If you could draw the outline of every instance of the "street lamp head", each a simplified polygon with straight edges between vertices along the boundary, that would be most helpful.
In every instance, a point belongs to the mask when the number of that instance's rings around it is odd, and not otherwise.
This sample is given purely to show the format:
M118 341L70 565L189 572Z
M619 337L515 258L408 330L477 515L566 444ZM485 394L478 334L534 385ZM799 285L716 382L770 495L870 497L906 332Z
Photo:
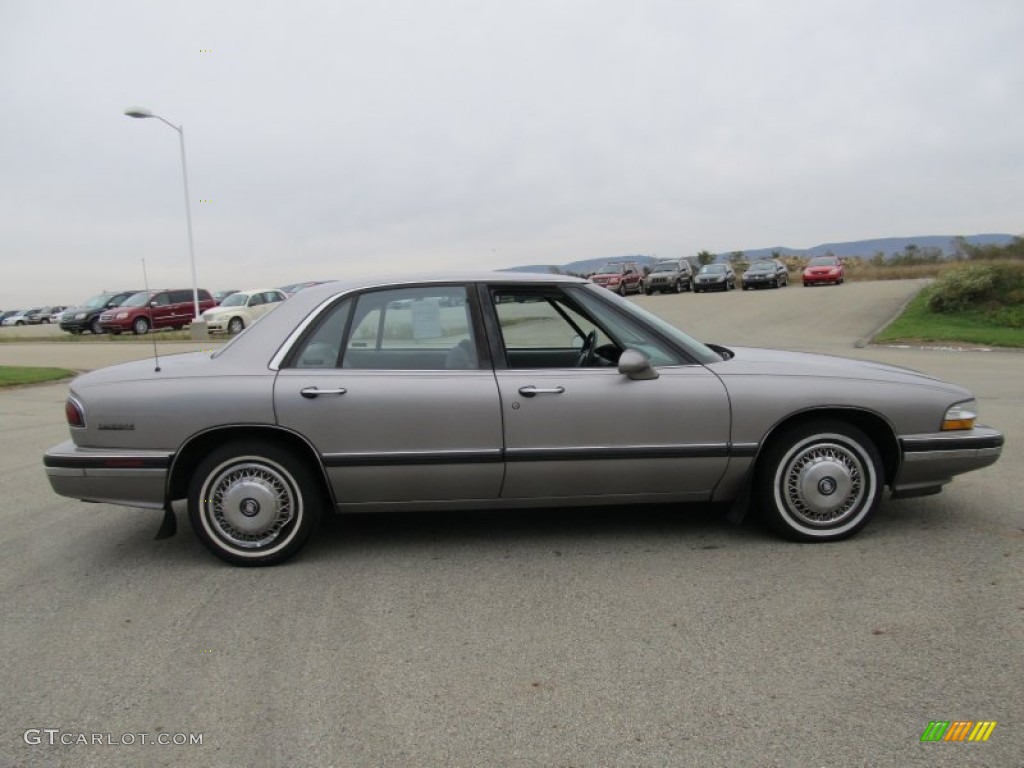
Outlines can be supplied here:
M134 118L147 118L154 117L152 111L143 107L135 106L124 109L124 114Z

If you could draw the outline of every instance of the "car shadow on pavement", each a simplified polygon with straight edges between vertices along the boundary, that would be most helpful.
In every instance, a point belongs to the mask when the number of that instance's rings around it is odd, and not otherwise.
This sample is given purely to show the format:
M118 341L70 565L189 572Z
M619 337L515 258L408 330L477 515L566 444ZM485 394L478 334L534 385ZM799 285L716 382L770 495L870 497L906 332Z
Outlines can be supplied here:
M670 540L677 544L689 544L692 549L722 548L761 538L762 534L757 524L734 525L726 520L727 508L721 505L693 504L689 505L644 505L567 509L542 509L507 511L410 512L328 516L299 558L331 558L350 551L419 549L424 546L497 548L505 551L509 546L547 548L612 544L618 547L645 546Z

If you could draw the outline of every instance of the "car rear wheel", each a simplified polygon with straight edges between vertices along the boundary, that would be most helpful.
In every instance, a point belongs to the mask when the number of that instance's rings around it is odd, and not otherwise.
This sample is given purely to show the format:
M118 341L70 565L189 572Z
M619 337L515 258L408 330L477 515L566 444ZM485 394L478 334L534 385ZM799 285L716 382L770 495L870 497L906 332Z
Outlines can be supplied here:
M240 333L244 328L244 321L239 317L233 317L229 322L227 328L228 333L232 335Z
M198 466L190 482L188 504L191 525L202 543L219 558L236 565L259 566L276 564L294 555L305 543L321 519L324 498L319 485L310 470L291 452L273 443L262 441L231 442L212 452Z
M144 317L139 317L132 323L132 330L135 335L145 335L149 329L149 321Z
M883 485L882 462L877 448L863 432L843 422L824 419L791 428L774 439L759 464L755 478L755 490L768 523L781 535L797 541L835 541L851 536L863 527L873 515L881 500Z

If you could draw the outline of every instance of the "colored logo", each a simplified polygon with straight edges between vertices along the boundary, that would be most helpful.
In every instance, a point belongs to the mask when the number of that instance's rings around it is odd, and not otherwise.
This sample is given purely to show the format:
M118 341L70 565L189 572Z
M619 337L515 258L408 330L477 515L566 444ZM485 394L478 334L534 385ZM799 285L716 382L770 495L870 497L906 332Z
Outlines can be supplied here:
M950 742L984 742L988 740L997 724L997 721L931 721L920 737L920 742L937 742L941 741Z

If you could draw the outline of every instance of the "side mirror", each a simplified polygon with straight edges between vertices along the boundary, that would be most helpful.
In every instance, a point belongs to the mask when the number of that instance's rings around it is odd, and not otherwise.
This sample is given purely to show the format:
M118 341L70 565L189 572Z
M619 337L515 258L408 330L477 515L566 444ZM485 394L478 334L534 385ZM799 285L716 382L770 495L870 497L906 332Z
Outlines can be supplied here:
M649 359L642 353L633 349L626 349L621 353L618 363L618 372L633 380L651 380L656 379L660 376L651 364Z

